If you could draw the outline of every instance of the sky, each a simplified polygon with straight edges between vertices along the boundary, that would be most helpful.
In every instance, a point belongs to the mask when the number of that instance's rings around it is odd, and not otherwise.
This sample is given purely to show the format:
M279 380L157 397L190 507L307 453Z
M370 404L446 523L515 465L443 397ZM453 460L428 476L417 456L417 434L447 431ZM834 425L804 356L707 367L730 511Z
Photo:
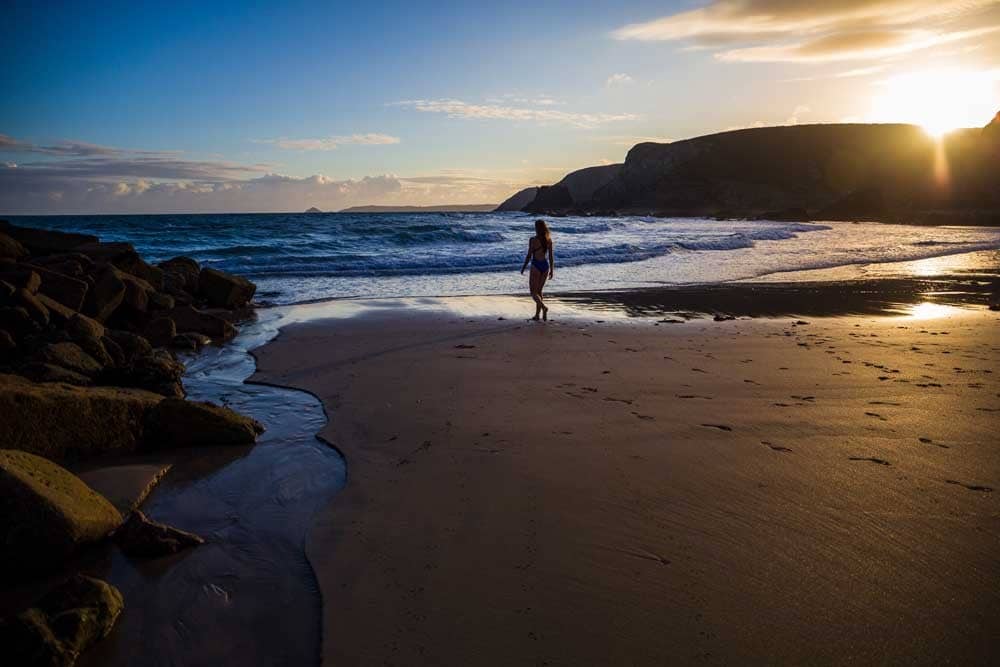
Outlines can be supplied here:
M1000 0L848 0L838 1L730 0L519 2L298 2L264 3L194 2L7 2L0 39L0 214L300 211L313 206L329 211L362 204L497 203L525 186L552 183L576 168L623 161L629 148L642 141L671 141L742 127L827 122L910 122L985 125L1000 108Z

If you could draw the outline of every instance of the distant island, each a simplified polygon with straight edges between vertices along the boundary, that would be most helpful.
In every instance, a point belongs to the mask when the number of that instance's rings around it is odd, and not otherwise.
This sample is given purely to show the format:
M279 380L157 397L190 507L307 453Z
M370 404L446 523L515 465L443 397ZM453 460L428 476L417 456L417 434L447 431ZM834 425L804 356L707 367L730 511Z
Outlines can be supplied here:
M918 126L898 124L833 124L756 128L731 131L669 143L639 143L628 152L624 163L591 167L573 172L554 184L520 191L499 206L498 211L518 210L543 215L638 215L799 220L869 220L918 224L1000 225L1000 114L987 127L956 130L937 140Z
M323 213L323 211L316 207L311 207L304 212L306 213Z
M355 206L339 211L345 213L409 213L460 212L491 212L497 208L497 204L456 204L451 205L409 206L391 206L373 205Z

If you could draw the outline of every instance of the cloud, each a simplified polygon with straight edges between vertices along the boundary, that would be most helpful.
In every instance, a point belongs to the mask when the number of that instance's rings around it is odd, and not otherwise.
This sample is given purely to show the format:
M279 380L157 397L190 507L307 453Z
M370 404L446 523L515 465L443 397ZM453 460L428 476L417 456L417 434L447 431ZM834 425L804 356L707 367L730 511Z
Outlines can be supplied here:
M634 83L633 77L625 73L615 73L608 78L605 85L609 87L626 86Z
M793 111L790 117L786 118L785 125L794 125L799 124L801 116L809 113L812 111L810 107L806 105L797 105Z
M288 150L311 151L330 151L344 145L387 145L398 144L402 141L397 137L380 133L367 133L342 136L331 136L323 138L289 139L285 138L252 140L256 143L273 144L280 148Z
M872 59L914 51L989 34L1000 28L1000 19L993 10L1000 4L1000 0L851 0L810 3L795 0L714 0L705 6L650 21L625 26L612 33L616 39L648 41L680 41L699 48L739 47L718 51L715 57L724 62L796 62L811 63L857 59Z
M578 113L546 108L531 108L515 107L492 103L484 104L471 104L460 100L448 99L436 100L409 100L393 103L394 106L409 108L419 112L445 114L451 118L501 120L508 120L547 123L563 124L581 128L592 128L603 124L638 120L639 116L632 114Z

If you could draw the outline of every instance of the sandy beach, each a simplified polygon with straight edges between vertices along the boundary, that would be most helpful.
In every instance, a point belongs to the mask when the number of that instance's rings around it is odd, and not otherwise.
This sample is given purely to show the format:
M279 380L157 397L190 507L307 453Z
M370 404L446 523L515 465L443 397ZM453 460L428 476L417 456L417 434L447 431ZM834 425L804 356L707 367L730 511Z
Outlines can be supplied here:
M989 662L999 636L1000 456L996 447L1000 403L998 314L925 304L902 316L791 317L661 323L654 318L613 320L580 315L542 324L388 303L351 317L311 320L285 328L277 340L256 351L259 372L252 379L309 390L322 400L331 418L321 435L344 453L348 466L347 487L318 514L306 548L322 592L322 664L526 664L855 663L964 664Z

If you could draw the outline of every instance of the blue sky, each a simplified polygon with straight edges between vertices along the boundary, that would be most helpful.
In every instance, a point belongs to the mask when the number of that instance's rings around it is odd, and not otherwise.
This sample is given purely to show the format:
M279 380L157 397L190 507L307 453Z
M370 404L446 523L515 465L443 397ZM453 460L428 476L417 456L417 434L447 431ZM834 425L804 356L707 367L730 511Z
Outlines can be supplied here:
M1000 3L996 0L852 0L824 3L765 0L619 2L397 3L226 3L7 3L0 29L0 90L0 212L119 212L333 209L361 203L495 203L523 185L554 182L570 169L623 160L629 147L642 140L667 141L739 127L807 122L912 120L905 105L889 103L873 118L872 101L895 76L916 76L937 71L936 81L967 73L993 96L976 102L985 108L995 101L1000 59Z

